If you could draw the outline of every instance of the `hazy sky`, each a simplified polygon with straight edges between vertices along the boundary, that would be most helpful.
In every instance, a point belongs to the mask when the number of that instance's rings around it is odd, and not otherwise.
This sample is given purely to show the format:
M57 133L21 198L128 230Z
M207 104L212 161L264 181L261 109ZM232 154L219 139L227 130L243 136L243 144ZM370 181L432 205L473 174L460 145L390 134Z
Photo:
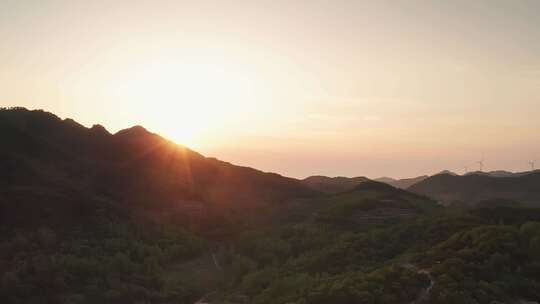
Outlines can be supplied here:
M21 106L44 109L65 117L71 117L88 126L98 122L112 131L138 124L207 155L235 163L296 177L315 174L376 177L384 175L401 177L432 173L445 169L459 170L484 156L486 169L526 170L528 160L537 159L540 166L540 1L410 1L324 1L320 0L290 1L152 1L0 0L0 106Z

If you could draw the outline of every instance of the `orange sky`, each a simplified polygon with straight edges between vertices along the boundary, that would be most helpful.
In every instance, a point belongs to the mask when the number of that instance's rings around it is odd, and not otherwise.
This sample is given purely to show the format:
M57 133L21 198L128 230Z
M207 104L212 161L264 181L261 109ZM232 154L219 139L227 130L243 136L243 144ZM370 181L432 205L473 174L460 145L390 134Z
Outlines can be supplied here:
M540 159L540 1L249 1L33 1L3 0L0 6L0 106L21 106L44 109L89 125L99 122L112 131L138 124L207 155L235 163L297 177L316 174L353 176L357 175L406 177L450 169L459 171L484 155L487 169L527 170L529 160Z

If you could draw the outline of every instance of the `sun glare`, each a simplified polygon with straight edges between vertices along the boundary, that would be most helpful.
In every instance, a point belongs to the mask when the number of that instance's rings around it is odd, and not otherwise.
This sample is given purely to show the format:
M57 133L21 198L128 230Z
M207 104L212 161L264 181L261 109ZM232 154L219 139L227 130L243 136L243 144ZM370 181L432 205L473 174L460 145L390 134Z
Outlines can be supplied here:
M134 67L128 74L118 77L110 87L116 98L125 100L139 113L144 113L144 118L150 128L167 136L178 143L192 147L198 147L203 139L211 137L211 133L225 127L227 123L238 118L253 98L255 89L254 78L240 66L236 66L231 63L210 61L206 59L189 62L155 62Z

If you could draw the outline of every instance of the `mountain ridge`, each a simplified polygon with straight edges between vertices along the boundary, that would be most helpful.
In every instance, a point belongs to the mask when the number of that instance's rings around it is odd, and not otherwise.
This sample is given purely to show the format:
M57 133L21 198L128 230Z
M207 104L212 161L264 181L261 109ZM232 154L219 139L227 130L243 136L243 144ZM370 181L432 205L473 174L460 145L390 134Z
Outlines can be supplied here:
M120 205L146 206L150 204L155 216L169 219L190 217L189 212L179 207L184 202L198 205L203 215L211 217L213 213L227 214L236 210L254 210L258 208L269 208L283 201L296 197L312 196L319 193L301 184L298 180L246 167L238 166L212 158L208 158L188 148L176 144L148 131L143 126L136 126L111 134L102 126L85 127L70 119L62 119L49 112L18 108L0 111L0 134L4 140L0 163L0 184L4 186L0 197L5 202L15 195L33 196L32 191L16 194L14 189L25 187L31 189L49 188L58 190L66 202L76 203L67 193L92 193L84 196L96 199L104 196ZM141 209L138 216L149 214ZM47 213L44 206L40 206L41 213ZM10 204L5 203L3 208L9 208Z
M540 205L540 172L530 172L532 173L519 176L505 177L495 177L483 174L472 174L461 176L457 175L441 174L430 177L408 188L409 191L420 194L425 195L438 200L446 204L451 204L455 203L459 204L474 205L482 201L497 199L505 199L519 201L525 204Z
M314 175L301 180L302 183L311 188L325 193L337 193L347 191L353 188L361 183L370 180L366 177L361 176L357 177L352 177L352 178L340 176L334 177L330 177L319 175Z

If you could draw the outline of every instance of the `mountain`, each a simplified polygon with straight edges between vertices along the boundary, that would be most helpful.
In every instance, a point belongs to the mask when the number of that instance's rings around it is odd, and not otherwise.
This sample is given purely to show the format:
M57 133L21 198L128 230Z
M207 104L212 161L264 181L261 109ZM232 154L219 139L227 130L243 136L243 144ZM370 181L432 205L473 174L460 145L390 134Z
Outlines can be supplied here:
M433 175L445 174L452 175L458 175L458 174L452 171L448 170L444 170L436 174Z
M239 212L259 213L291 198L317 195L318 193L294 179L245 167L236 166L213 158L208 158L187 148L175 144L138 126L110 134L104 127L97 125L87 128L69 119L62 120L53 114L42 111L31 111L21 108L0 110L0 136L2 143L0 154L0 219L3 223L17 226L34 225L45 223L71 224L86 216L88 211L96 206L106 203L116 209L129 211L130 215L149 220L169 221L190 225L202 225L206 219L233 216Z
M315 176L310 176L310 177L303 179L302 182L305 185L315 190L325 193L337 193L347 191L352 189L356 186L363 182L370 180L365 177L354 177L350 178L346 177L337 177Z
M525 175L508 177L495 177L487 175L471 174L463 176L444 174L439 174L428 178L410 187L409 191L427 196L447 204L457 203L460 204L473 205L482 201L497 199L503 199L517 201L527 205L531 205L540 206L540 172L533 172Z
M377 178L373 180L384 183L389 184L393 183L397 181L398 180L390 177L379 177L381 178Z
M424 196L415 194L383 183L368 180L362 182L348 190L335 193L328 193L317 197L293 200L284 205L277 216L279 224L293 224L311 220L325 224L329 224L341 226L347 226L349 230L365 229L367 226L371 227L381 223L397 221L408 216L412 217L429 210L439 207L436 202ZM325 215L334 214L331 216Z
M483 199L490 196L482 192L476 208L448 208L425 196L378 182L360 178L339 193L323 193L307 186L305 182L223 162L175 144L138 126L112 134L99 124L87 128L70 119L61 119L50 113L18 108L0 111L0 298L2 303L92 303L119 304L138 303L161 304L223 303L264 304L308 303L312 304L379 303L517 303L540 299L538 270L540 263L540 208L524 207L519 199ZM502 189L521 199L529 198L538 185L538 172L519 177L507 178L475 175L465 176L440 175L428 178L411 187L424 184L448 184L499 195ZM325 181L322 190L342 178L314 178Z
M327 198L327 202L318 212L318 219L323 222L342 227L347 227L347 230L352 231L369 227L374 227L390 223L413 218L427 211L437 208L437 203L426 197L414 194L398 188L393 187L387 184L374 181L367 181L358 185L351 190L334 195Z
M209 253L216 245L236 237L242 232L272 222L273 214L290 200L318 196L319 192L310 189L297 180L209 158L187 148L175 144L138 125L112 134L99 124L87 128L70 119L61 119L48 112L15 108L0 110L0 288L1 303L187 303L193 303L216 286L222 275Z
M399 179L395 179L387 177L383 177L375 179L375 181L377 181L388 184L397 188L406 189L415 184L429 177L426 175L422 175L424 176L420 176L411 178Z
M540 172L540 170L527 171L523 172L511 172L503 170L498 170L494 171L485 172L481 171L476 171L467 173L466 175L484 175L494 177L518 177L526 175L533 173L537 173Z
M429 177L426 175L422 175L424 176L420 176L411 178L400 179L393 183L391 183L392 186L403 189L406 189L415 184Z

